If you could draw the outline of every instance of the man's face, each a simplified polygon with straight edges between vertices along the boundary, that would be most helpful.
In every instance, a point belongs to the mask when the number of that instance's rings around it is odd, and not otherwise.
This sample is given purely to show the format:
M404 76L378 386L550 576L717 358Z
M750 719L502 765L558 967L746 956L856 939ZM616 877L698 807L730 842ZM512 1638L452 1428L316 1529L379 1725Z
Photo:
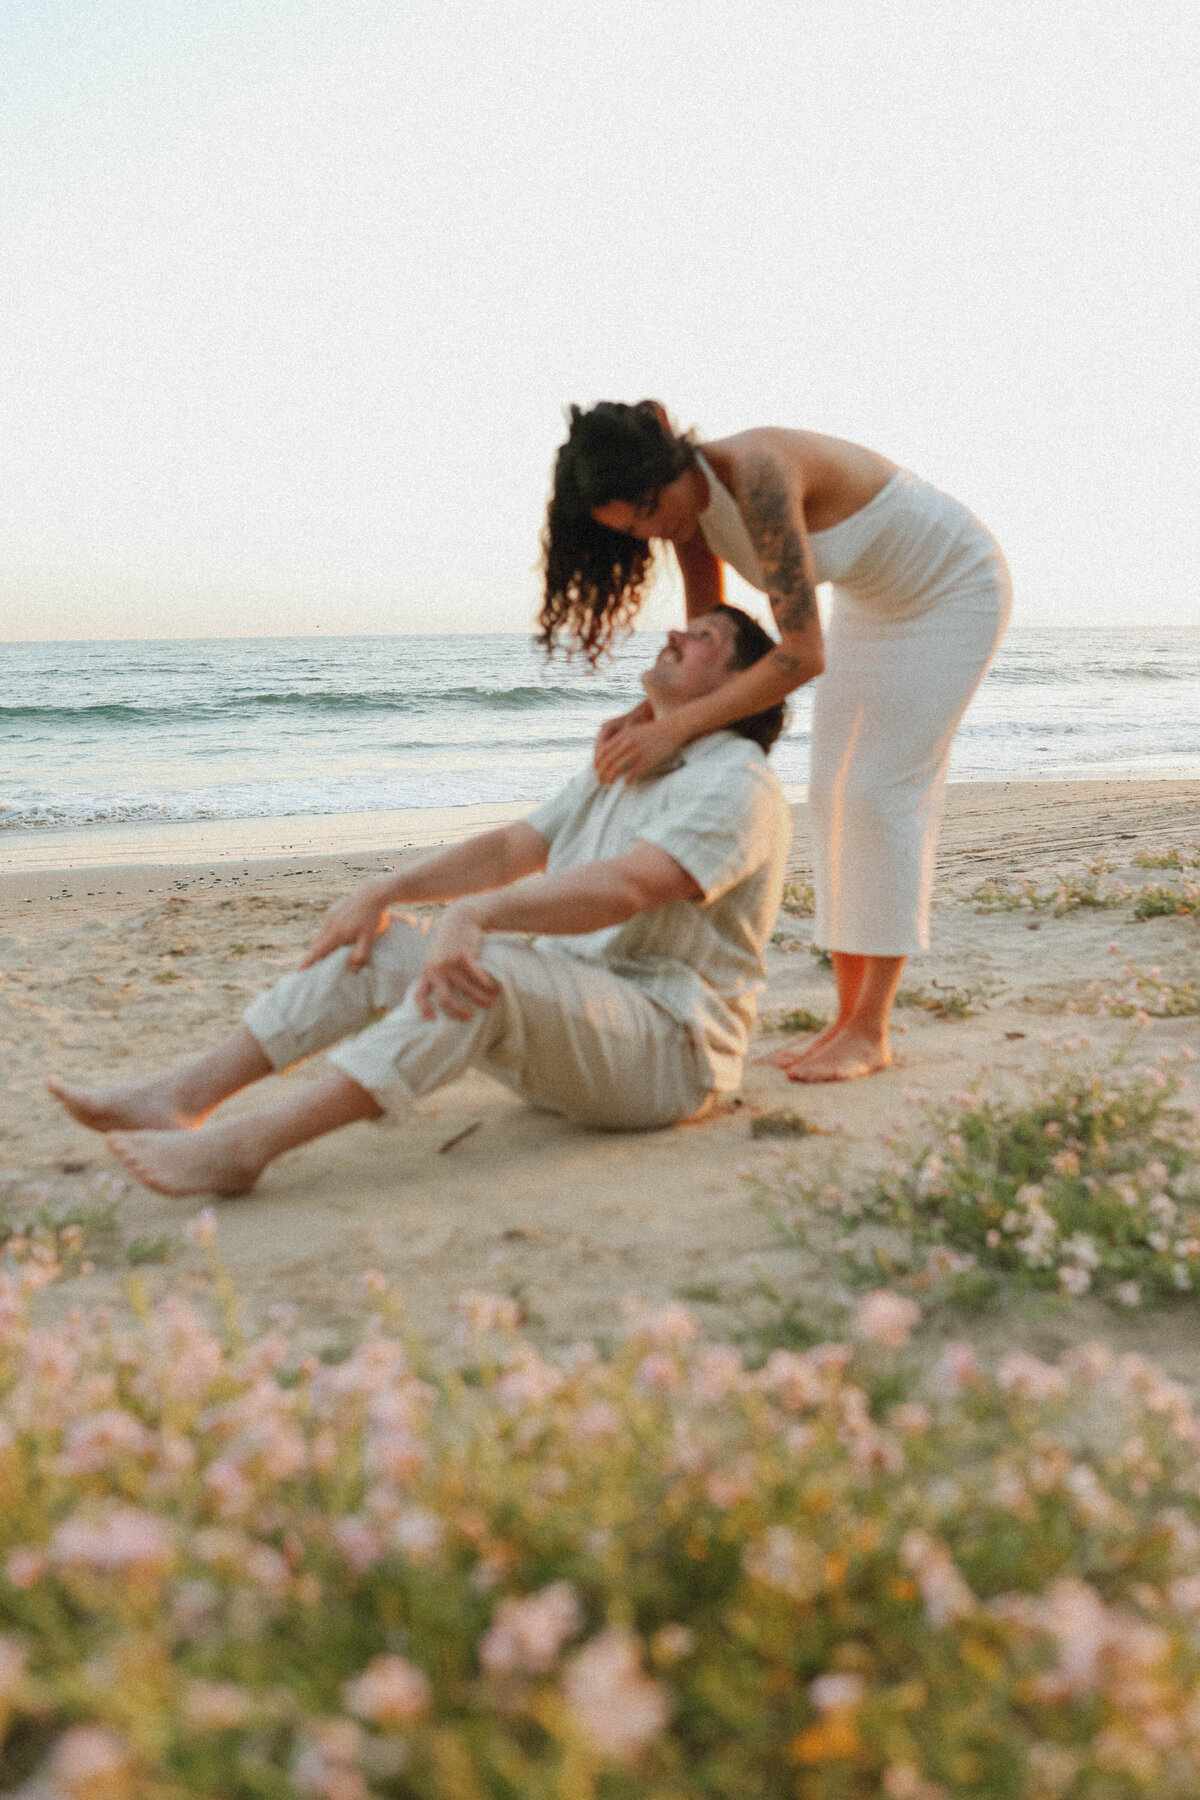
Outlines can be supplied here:
M653 703L671 707L716 691L733 673L734 629L731 621L719 613L708 613L690 622L686 629L669 631L666 643L650 669L642 677L643 687Z

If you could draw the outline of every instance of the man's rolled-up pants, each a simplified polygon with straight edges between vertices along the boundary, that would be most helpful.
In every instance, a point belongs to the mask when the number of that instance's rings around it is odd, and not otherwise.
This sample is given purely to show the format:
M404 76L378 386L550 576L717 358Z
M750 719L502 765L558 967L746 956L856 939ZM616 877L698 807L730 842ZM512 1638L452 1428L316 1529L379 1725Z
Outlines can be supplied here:
M370 1093L387 1115L400 1116L420 1097L476 1066L536 1104L589 1125L616 1130L663 1126L701 1112L712 1098L689 1031L630 981L594 965L503 936L487 939L479 959L498 985L496 999L464 1021L439 1012L432 1021L420 1015L409 990L423 965L427 926L396 917L375 941L369 963L355 973L348 969L349 948L343 947L307 969L290 973L250 1004L243 1019L276 1070L337 1044L328 1061Z

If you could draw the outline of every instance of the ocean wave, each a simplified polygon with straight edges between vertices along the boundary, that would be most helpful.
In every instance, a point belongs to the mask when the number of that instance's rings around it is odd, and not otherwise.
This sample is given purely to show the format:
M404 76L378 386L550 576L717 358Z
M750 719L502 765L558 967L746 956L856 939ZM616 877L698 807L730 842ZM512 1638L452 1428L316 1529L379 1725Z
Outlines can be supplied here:
M424 692L266 692L209 699L155 700L139 704L127 701L0 705L0 721L31 720L47 725L92 722L155 724L252 715L261 710L324 714L386 712L426 715L443 710L515 711L576 705L618 707L629 704L629 688L530 686L495 689L460 687Z
M1176 660L1173 666L1151 663L1121 665L1063 661L1050 666L1032 666L1023 661L998 659L987 675L987 683L1018 687L1050 687L1062 685L1094 685L1100 682L1116 684L1156 681L1200 681L1200 660L1193 667Z

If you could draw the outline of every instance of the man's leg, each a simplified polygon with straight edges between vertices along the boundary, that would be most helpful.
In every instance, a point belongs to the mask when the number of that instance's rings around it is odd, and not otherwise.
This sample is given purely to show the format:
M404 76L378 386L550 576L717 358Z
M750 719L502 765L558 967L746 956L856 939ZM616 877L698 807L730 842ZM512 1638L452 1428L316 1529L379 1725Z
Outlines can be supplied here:
M383 1110L367 1091L339 1071L331 1071L271 1108L195 1129L171 1130L113 1131L106 1138L109 1148L140 1182L173 1197L204 1192L228 1197L249 1192L269 1163L284 1152L358 1120L378 1118Z
M480 959L498 983L497 1000L465 1021L442 1014L426 1021L409 998L332 1053L330 1072L296 1096L262 1112L188 1131L113 1133L107 1141L133 1174L150 1186L171 1194L247 1192L275 1155L356 1120L403 1113L415 1100L477 1065L521 1093L585 1123L620 1129L654 1128L697 1113L710 1095L688 1031L631 984L614 974L499 937L488 942Z
M100 1132L124 1129L173 1130L193 1128L219 1104L234 1093L273 1072L273 1065L248 1027L241 1023L222 1043L181 1067L140 1082L96 1088L67 1083L54 1076L45 1085L79 1123Z
M177 1068L139 1082L107 1087L88 1087L51 1077L46 1087L80 1123L96 1131L190 1129L200 1124L221 1102L252 1083L330 1045L366 1024L375 1012L397 1005L421 965L425 933L404 919L396 919L377 940L370 963L358 973L347 969L348 949L339 950L310 968L289 974L249 1005L244 1021L217 1046Z

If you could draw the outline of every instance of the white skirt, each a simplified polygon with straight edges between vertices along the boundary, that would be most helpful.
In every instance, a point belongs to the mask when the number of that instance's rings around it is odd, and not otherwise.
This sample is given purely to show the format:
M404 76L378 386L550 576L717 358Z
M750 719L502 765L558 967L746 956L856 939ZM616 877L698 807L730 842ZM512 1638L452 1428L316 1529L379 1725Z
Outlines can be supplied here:
M990 556L916 617L890 619L838 589L826 642L826 667L815 687L809 801L816 897L815 942L824 948L852 954L904 956L927 949L937 838L953 736L1000 643L1011 609L1011 585L1003 558L989 537Z

